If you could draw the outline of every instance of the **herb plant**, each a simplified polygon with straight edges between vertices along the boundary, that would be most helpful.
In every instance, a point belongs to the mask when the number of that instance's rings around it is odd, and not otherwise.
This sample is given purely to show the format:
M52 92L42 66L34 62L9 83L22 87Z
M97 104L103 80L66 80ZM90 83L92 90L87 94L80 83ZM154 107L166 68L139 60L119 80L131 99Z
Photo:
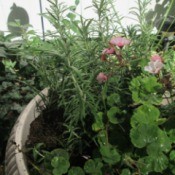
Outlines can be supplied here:
M92 0L92 7L97 14L96 18L89 19L85 19L80 15L74 13L79 1L75 0L75 6L69 7L59 3L57 0L49 0L50 4L50 8L44 16L52 23L55 28L55 32L48 32L48 41L43 41L37 36L28 37L24 33L25 39L21 49L21 54L32 56L31 63L37 70L41 81L45 87L49 87L49 93L47 98L44 98L46 108L43 113L43 120L47 123L56 121L61 132L57 134L59 142L57 146L51 150L48 148L46 143L37 143L33 148L33 159L29 162L36 167L32 171L33 174L64 175L62 174L75 175L83 175L87 174L96 175L126 175L169 174L175 174L175 152L174 148L175 140L174 118L175 114L174 92L175 78L174 66L175 62L175 52L172 47L161 49L161 42L163 38L157 38L158 33L153 33L153 26L147 23L146 17L149 0L137 0L138 7L133 8L131 12L137 17L138 24L126 27L122 26L122 19L115 10L115 2L111 0ZM61 119L56 115L51 115L53 111L62 111Z

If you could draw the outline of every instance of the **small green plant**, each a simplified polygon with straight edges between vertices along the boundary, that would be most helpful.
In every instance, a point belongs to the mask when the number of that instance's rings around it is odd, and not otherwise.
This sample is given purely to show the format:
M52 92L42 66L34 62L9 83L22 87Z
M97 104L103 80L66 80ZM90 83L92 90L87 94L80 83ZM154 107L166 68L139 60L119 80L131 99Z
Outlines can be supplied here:
M33 98L36 93L31 87L36 85L36 87L39 87L35 81L35 70L26 62L22 62L19 58L19 50L18 50L20 46L22 41L12 41L12 35L7 35L5 36L2 32L0 35L0 112L0 132L2 133L0 137L0 163L3 167L4 162L5 150L6 144L11 130L17 118L28 102L29 101Z
M75 6L68 7L63 4L59 4L57 0L49 0L50 4L50 9L44 16L54 25L56 32L48 33L50 41L42 41L38 36L26 37L21 48L21 53L26 56L32 56L31 63L38 70L38 74L42 83L45 87L49 87L49 92L48 96L45 100L46 108L43 113L43 119L48 125L51 120L54 127L59 128L56 133L56 137L57 147L50 149L45 142L45 149L36 152L35 148L34 160L40 160L36 167L37 171L33 170L33 174L74 175L122 175L175 174L174 162L175 114L174 109L175 105L174 98L175 79L174 78L175 52L172 47L161 50L160 44L162 39L158 40L157 35L153 33L153 27L146 22L147 5L151 2L148 0L137 0L138 7L133 8L131 12L138 18L138 24L124 28L122 25L122 19L115 10L115 2L111 0L92 0L92 7L96 12L97 16L93 19L84 19L82 16L75 13L75 9L79 1L75 1ZM58 117L58 111L62 111L61 117ZM52 115L53 110L57 112ZM37 161L32 162L34 165Z

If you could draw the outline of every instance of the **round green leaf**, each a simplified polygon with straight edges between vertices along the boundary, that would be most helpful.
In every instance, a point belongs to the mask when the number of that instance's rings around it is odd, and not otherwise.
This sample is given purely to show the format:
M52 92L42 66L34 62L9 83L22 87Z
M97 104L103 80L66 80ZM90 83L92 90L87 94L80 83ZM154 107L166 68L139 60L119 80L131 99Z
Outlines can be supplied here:
M131 175L131 173L129 169L123 169L121 173L121 175Z
M111 94L111 95L107 97L107 101L108 105L113 106L118 103L120 102L120 96L118 94L115 93Z
M60 148L56 149L55 149L50 153L55 156L59 156L63 157L68 160L69 160L69 154L66 150Z
M62 175L64 173L61 173L59 169L55 169L51 172L53 172L53 175Z
M69 169L70 165L69 161L65 158L63 157L54 157L51 162L52 167L54 167L53 173L54 172L59 172L61 174L67 173L68 169Z
M131 84L129 88L132 93L132 98L134 102L143 104L147 103L148 104L160 104L162 100L162 96L156 93L162 88L162 85L158 82L156 77L151 76L147 77L145 77L139 76L133 79L132 78Z
M157 157L153 157L152 160L153 167L155 172L160 172L160 173L165 170L168 166L169 162L167 157L162 153L162 154Z
M137 163L139 170L140 168L141 173L145 174L146 175L147 175L151 172L153 171L153 166L151 160L152 159L148 156L146 157L140 158L138 161L138 165Z
M159 128L155 125L152 125L142 124L140 125L136 128L132 128L130 132L130 135L131 141L135 147L140 148L142 148L146 146L146 145L151 143L155 141L156 139L157 141L158 133Z
M153 157L153 156L157 157L158 156L163 152L169 152L171 148L171 141L169 137L167 135L165 131L159 130L158 137L156 141L147 146L147 152L149 155Z
M101 146L100 148L100 152L104 161L109 164L111 165L115 164L120 161L121 157L117 150L116 149L116 148L110 145L104 145L106 146Z
M69 160L69 155L67 151L63 149L59 148L57 149L52 150L54 151L48 152L47 153L45 156L44 162L44 166L48 169L52 169L52 167L51 162L53 158L58 156L59 158L60 156L65 158L65 159Z
M91 174L95 174L102 175L102 173L101 169L103 166L103 164L100 159L93 159L95 160L90 159L86 161L84 167L85 172Z
M138 165L139 168L143 174L147 174L152 171L158 172L161 173L167 168L169 162L167 157L162 153L163 154L161 154L157 157L148 156L140 159L139 158Z
M139 107L138 107L135 112L131 119L131 123L132 127L137 127L139 123L140 124L152 124L156 122L154 121L157 121L159 117L160 113L158 109L159 108L157 108L152 105L143 105Z
M115 124L119 123L119 122L116 116L117 113L120 113L120 109L116 107L111 107L110 110L107 111L107 115L109 120L112 124Z
M68 175L85 175L85 174L82 168L80 167L70 167L72 168L68 171Z

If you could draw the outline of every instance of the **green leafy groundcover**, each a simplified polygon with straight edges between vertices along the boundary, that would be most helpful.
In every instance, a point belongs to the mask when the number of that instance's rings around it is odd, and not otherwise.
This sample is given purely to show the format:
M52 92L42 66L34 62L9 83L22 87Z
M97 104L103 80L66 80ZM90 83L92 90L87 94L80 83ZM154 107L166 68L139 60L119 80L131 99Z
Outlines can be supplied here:
M34 97L36 93L34 89L38 87L39 89L39 84L36 83L35 74L35 69L26 62L25 63L20 59L19 52L19 48L22 42L23 41L10 41L14 37L10 35L5 36L2 32L0 35L0 134L0 164L3 170L0 170L0 174L3 174L4 165L5 149L8 137L13 126L17 118L28 102Z

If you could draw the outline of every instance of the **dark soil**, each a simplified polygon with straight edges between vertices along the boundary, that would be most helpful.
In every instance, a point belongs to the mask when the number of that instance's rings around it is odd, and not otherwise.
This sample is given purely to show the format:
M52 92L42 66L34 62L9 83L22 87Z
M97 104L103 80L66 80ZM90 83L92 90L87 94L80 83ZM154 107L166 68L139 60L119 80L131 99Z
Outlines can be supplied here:
M48 112L44 112L31 123L30 128L30 133L27 140L26 145L27 147L32 148L38 143L44 143L44 144L47 149L47 150L51 150L55 148L60 147L60 140L62 136L63 128L63 110L58 110L60 111L56 111L50 112L48 115Z

